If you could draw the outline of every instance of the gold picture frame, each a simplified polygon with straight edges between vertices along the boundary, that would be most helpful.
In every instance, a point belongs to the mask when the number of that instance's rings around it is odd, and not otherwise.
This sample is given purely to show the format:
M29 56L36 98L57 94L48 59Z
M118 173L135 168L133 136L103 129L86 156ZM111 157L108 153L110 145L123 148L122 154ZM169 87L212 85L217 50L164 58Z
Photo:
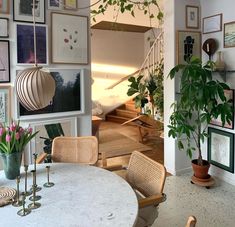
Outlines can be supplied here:
M64 0L64 9L71 10L77 10L77 0Z
M10 0L1 0L0 5L0 14L9 14L10 4Z
M180 30L179 30L177 32L176 46L177 44L177 63L180 64L185 64L188 57L195 56L200 58L201 56L201 32L199 31Z
M186 18L186 28L190 28L197 29L199 28L199 8L198 6L186 5L186 16L185 14Z
M231 21L233 22L225 23L224 24L224 48L226 48L235 47L235 21Z

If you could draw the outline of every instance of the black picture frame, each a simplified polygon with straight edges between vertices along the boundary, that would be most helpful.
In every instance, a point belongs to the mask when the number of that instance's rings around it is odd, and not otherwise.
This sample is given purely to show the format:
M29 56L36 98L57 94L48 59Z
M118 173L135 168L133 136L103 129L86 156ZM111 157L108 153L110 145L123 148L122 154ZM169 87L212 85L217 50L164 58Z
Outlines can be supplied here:
M33 18L31 2L33 0L13 0L13 19L14 21L31 23L33 22ZM45 17L46 19L45 10L45 0L37 0L36 3L35 18L35 22L41 24L45 24Z
M10 81L10 42L7 40L0 40L0 83L9 83Z
M234 117L232 120L231 124L225 123L224 127L223 125L222 127L222 122L220 118L216 118L218 119L212 119L210 123L210 124L225 128L232 129L234 129ZM226 98L230 100L229 101L231 104L233 111L234 109L234 89L229 89L231 90L224 90Z
M234 134L229 132L209 127L208 128L208 161L212 164L220 168L229 172L234 173Z

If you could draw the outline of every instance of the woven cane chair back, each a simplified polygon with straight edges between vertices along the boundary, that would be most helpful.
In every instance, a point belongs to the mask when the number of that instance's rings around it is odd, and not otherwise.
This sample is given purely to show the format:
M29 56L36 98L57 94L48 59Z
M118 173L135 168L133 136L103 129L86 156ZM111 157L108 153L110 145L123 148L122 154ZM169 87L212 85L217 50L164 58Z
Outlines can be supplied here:
M85 137L57 137L53 140L52 147L52 156L53 162L78 163L94 165L96 163L98 159L98 142L96 137L94 136L87 136Z
M186 226L187 227L195 227L196 225L197 220L196 219L194 216L189 216Z
M136 189L144 195L146 196L150 196L156 194L163 193L163 190L165 182L166 175L166 171L165 167L161 164L149 158L140 152L134 151L132 154L130 159L126 177L128 182L130 183L132 187Z

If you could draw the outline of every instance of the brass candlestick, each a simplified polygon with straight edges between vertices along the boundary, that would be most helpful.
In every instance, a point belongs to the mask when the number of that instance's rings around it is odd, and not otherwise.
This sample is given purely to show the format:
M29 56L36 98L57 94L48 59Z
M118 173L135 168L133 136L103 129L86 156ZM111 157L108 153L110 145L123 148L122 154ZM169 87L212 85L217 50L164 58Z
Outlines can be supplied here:
M17 186L16 199L17 200L13 202L12 205L16 207L18 207L22 205L22 202L19 197L20 196L19 187L20 180L20 176L17 176L16 180Z
M36 187L37 187L36 182L36 174L35 170L30 171L33 173L33 184L31 189L32 189L33 196L29 197L29 200L32 201L37 201L41 199L41 198L42 197L37 195L36 197L36 190L37 192Z
M49 181L49 178L50 166L46 166L47 174L47 183L44 183L43 186L46 187L50 187L54 186L54 183Z
M36 182L36 162L38 154L34 153L33 155L34 157L34 166L35 176L35 180L36 190L37 192L41 190L42 188L37 185ZM30 191L33 192L33 188L31 188Z
M32 194L32 192L31 191L27 191L27 179L28 171L27 173L28 169L28 165L24 165L25 177L25 189L24 193L21 194L25 194L23 195L28 196Z
M36 187L37 186L33 185L33 196L32 196L28 199L34 202L28 205L29 210L30 209L36 209L40 207L41 205L41 204L35 201L39 200L36 198L38 197L42 198L40 196L36 196Z
M26 196L25 193L22 193L22 209L17 212L17 214L21 216L25 216L29 214L31 211L30 209L25 208L25 200Z

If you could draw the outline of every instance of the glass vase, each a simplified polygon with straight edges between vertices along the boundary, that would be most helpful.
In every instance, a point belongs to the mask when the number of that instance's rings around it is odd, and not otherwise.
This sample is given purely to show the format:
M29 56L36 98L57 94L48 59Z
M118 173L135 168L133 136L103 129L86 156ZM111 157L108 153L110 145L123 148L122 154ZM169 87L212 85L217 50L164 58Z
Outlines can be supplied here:
M215 63L215 67L217 71L224 71L225 69L225 64L223 58L223 53L220 51L218 51L217 54L217 59Z
M16 179L16 177L20 175L20 170L22 158L22 152L14 152L10 154L1 153L0 151L1 160L2 158L3 167L5 174L6 178L12 180L12 179Z

